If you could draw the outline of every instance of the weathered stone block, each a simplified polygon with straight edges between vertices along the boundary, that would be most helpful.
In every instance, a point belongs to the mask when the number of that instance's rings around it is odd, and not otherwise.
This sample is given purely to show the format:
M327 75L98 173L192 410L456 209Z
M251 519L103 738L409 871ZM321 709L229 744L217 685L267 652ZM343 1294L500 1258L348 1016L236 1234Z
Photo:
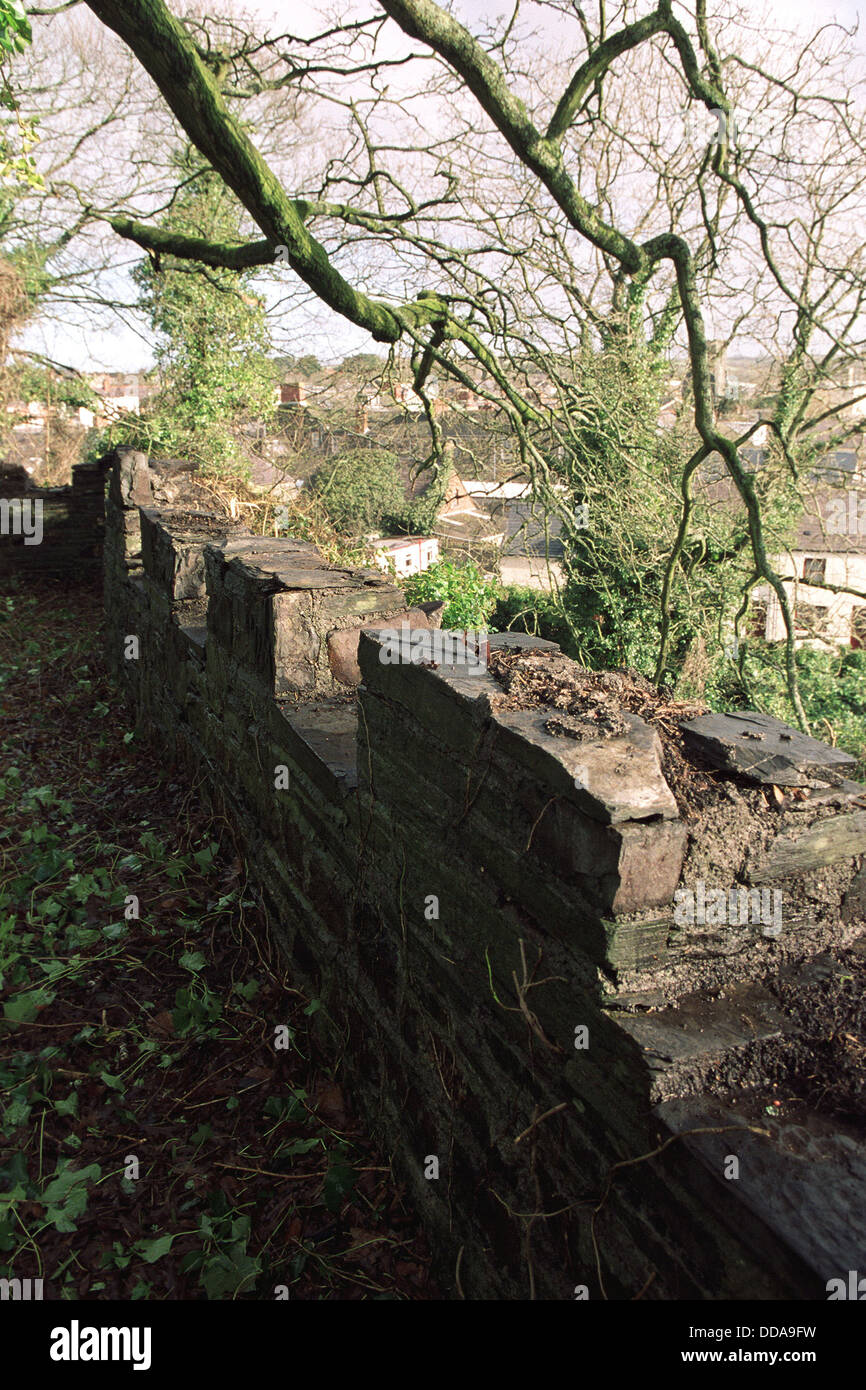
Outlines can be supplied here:
M202 528L197 530L185 513L183 527L172 525L171 516L164 517L154 509L140 508L142 560L145 570L173 602L204 597L206 593L204 550L207 544L218 546L228 533L226 529L220 538L217 518L202 514Z
M293 693L313 691L317 685L317 667L321 645L321 640L313 624L310 597L306 592L289 592L273 595L267 602L273 636L274 694L280 698Z
M327 640L329 666L335 680L343 685L358 685L361 680L361 671L358 659L358 649L361 630L381 630L384 619L380 617L373 623L365 624L363 628L346 628L330 633ZM428 613L422 607L407 609L402 609L394 614L395 625L405 623L412 629L430 630L433 626Z
M549 733L545 727L550 715L543 711L495 711L493 721L503 732L502 749L561 794L572 796L587 814L603 822L639 821L657 817L676 820L680 812L661 771L661 746L657 733L637 716L623 711L623 719L630 725L627 735L594 742L579 741Z
M111 471L109 487L109 497L116 506L125 509L131 509L140 506L151 506L153 502L155 476L150 467L147 456L139 451L128 449L119 449L115 452L116 464Z
M772 716L754 710L730 714L709 714L680 724L687 745L718 767L741 774L754 781L782 786L809 786L817 780L835 784L857 764L852 755L807 736Z
M618 865L619 886L611 906L614 914L624 914L667 905L672 901L679 880L688 838L686 826L680 821L669 820L642 823L618 824L616 828L620 838L620 853Z

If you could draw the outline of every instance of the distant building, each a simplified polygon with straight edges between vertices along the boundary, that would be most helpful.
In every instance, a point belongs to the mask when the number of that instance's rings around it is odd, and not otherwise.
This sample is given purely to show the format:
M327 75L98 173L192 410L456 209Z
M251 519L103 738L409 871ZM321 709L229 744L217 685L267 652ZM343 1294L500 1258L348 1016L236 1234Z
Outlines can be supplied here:
M507 497L500 505L504 516L506 534L499 561L499 573L504 584L547 590L560 586L564 583L562 525L560 518L545 511L544 507L528 494Z
M464 480L463 486L470 496L479 496L491 500L529 498L532 493L532 483L528 480L516 480L504 482L473 480Z
M92 412L88 412L88 417L81 417L80 423L88 427L94 425L100 429L118 421L125 415L140 413L142 402L157 390L157 382L142 373L107 372L88 375L86 379L99 400Z
M866 592L866 490L850 489L846 492L828 490L820 492L801 520L794 545L788 554L773 557L772 564L783 581L794 619L796 644L831 650L840 646L866 649L866 600L819 586L828 585ZM777 594L764 584L753 592L753 632L769 641L783 641L787 635Z
M397 575L405 576L421 573L440 558L439 543L437 537L398 537L376 540L373 545L374 557L378 566L386 571L392 566Z

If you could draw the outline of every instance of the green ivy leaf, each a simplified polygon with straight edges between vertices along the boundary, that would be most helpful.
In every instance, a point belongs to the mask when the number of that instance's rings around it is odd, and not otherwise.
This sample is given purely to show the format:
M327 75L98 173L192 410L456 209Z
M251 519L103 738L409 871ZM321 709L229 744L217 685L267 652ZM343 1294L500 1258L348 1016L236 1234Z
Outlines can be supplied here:
M203 969L207 963L206 959L202 953L198 952L185 952L179 959L179 964L192 972L197 972Z
M53 1001L55 994L44 988L38 989L21 994L6 1002L4 1006L4 1016L7 1021L14 1023L29 1023L35 1019L40 1011Z
M146 1263L151 1264L162 1258L170 1252L175 1235L164 1235L149 1241L140 1241L133 1247Z
M230 1252L223 1252L213 1256L204 1265L201 1277L201 1283L209 1300L217 1300L232 1297L244 1286L250 1287L261 1270L260 1258L247 1255L240 1246L233 1246Z
M61 1116L75 1116L78 1114L79 1102L79 1093L73 1089L65 1099L61 1099L54 1102L54 1108L57 1114Z
M354 1169L341 1158L336 1158L331 1164L323 1183L323 1200L328 1210L335 1214L339 1211L345 1196L353 1190L357 1179L357 1175Z

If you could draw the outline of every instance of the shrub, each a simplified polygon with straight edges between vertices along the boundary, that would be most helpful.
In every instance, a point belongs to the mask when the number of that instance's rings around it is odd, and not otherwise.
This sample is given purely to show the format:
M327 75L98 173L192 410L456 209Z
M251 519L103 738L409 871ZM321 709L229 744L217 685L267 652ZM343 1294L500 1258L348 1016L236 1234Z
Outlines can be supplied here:
M443 612L442 628L461 630L489 628L489 622L499 596L499 587L494 581L486 580L482 570L473 562L460 565L447 558L435 563L421 573L401 581L408 600L412 605L431 600L443 600L446 606Z
M497 631L509 631L527 633L559 644L565 654L576 658L577 651L569 623L556 596L546 591L523 586L511 586L500 593L492 615L492 628Z
M399 474L397 457L387 449L363 448L342 452L318 470L311 481L311 492L316 497L333 526L344 535L357 535L380 529L386 516L403 511L405 504L404 490Z
M383 529L399 534L418 535L428 535L434 530L446 494L452 471L451 467L446 467L433 475L422 492L403 502L400 510L383 517Z
M813 736L849 752L859 760L859 768L852 773L856 781L866 779L866 651L850 649L829 652L805 647L798 650L796 658L801 697ZM706 692L707 701L718 709L751 707L763 710L796 726L796 720L787 692L784 674L784 644L755 641L747 647L741 675L733 663L726 663L727 679L718 679Z

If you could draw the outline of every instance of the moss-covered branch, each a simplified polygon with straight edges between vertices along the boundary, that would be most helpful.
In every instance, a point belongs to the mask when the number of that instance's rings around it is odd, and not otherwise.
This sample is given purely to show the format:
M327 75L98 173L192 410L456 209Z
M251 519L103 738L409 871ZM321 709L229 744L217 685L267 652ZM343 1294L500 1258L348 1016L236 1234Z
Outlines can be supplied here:
M506 410L518 430L521 451L531 448L526 425L544 425L547 418L518 391L485 341L453 312L451 300L431 292L411 302L391 305L370 298L347 283L306 224L311 213L335 215L384 235L389 217L380 209L379 218L338 205L313 204L291 198L227 106L218 82L180 22L161 0L86 0L91 10L126 42L153 79L190 138L251 215L266 240L243 247L219 245L157 232L128 221L115 222L116 230L151 250L203 260L206 264L248 266L276 260L276 247L285 247L283 258L323 302L383 343L409 336L421 353L420 366L445 365L444 344L459 339L498 386ZM716 451L722 456L746 507L756 569L777 594L786 624L789 693L802 725L806 722L797 688L792 615L784 584L770 565L756 490L740 459L737 445L716 428L704 318L698 289L695 257L685 239L670 232L639 243L611 221L579 191L578 178L567 169L561 140L592 87L599 84L617 56L663 34L675 48L685 83L695 100L730 115L722 80L723 66L711 44L702 0L697 10L698 51L668 0L659 0L650 15L604 38L573 76L544 135L510 85L506 71L464 25L433 0L380 0L381 7L407 35L423 43L445 62L474 96L526 170L535 175L576 230L640 289L664 261L674 265L676 292L688 336L696 426L703 456ZM727 171L727 146L723 138L712 160L713 171L734 189L761 235L761 243L769 268L786 288L771 255L767 231L740 182ZM660 342L676 320L676 300L666 304ZM686 490L679 547L684 541L690 503ZM676 562L675 554L666 577L665 605Z
M274 263L277 251L270 241L258 241L240 245L215 242L170 231L126 218L113 218L110 225L116 233L158 256L172 256L196 261L214 268L241 270Z
M660 8L640 20L616 32L603 41L576 71L557 105L548 127L546 137L550 141L559 141L572 123L589 91L599 81L615 59L622 54L638 46L651 36L660 32L666 27L666 20Z
M153 80L191 140L239 199L273 247L285 246L288 263L321 299L346 318L364 328L378 341L394 342L402 335L403 324L390 306L375 301L354 289L332 264L325 249L306 228L301 213L226 104L215 76L204 63L180 21L171 14L163 0L87 0L90 9L129 46ZM422 306L417 313L422 322L427 312Z

